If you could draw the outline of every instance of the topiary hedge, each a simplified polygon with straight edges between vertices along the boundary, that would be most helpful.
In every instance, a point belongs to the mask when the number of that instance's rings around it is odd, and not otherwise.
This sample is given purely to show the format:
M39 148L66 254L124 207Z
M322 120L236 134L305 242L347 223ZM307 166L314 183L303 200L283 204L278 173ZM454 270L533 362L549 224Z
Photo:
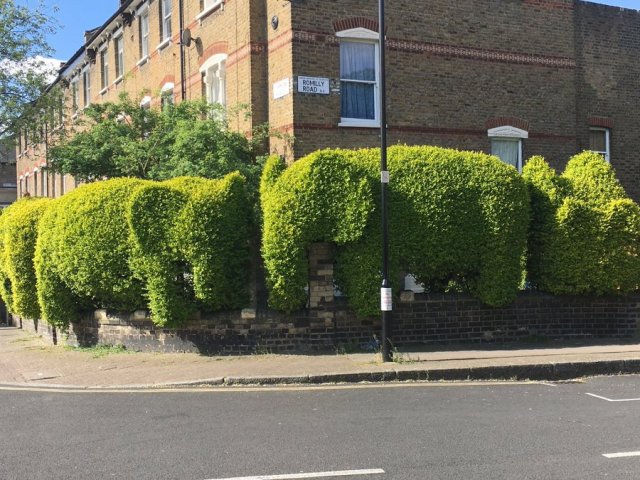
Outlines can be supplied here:
M129 231L125 217L128 201L132 194L147 182L141 180L122 178L83 185L57 199L41 220L35 256L38 297L44 320L53 325L64 326L79 316L83 310L90 308L107 308L130 310L142 307L143 282L135 277L130 265L132 253Z
M570 159L563 174L559 176L539 157L529 161L523 170L523 176L528 185L532 201L532 225L530 231L528 259L529 278L532 285L544 291L559 294L599 294L635 291L640 283L640 258L638 254L640 235L640 210L637 204L627 197L612 168L601 155L591 152L585 152Z
M148 184L137 190L130 200L127 218L132 234L134 249L134 271L146 281L146 289L154 321L161 325L178 325L199 306L212 310L240 308L248 301L250 208L246 193L244 177L235 172L218 181L189 177L174 179L158 184Z
M25 318L36 319L40 318L40 311L37 299L36 278L33 261L37 237L38 224L43 214L50 205L50 200L45 198L25 198L14 203L4 210L2 217L1 236L1 268L3 279L0 291L9 312L19 315Z
M44 320L54 325L64 326L89 308L104 308L128 310L149 306L153 322L159 325L179 325L197 308L219 309L241 307L247 298L247 279L249 212L243 177L236 173L217 180L182 178L160 183L126 178L116 179L84 185L56 200L42 218L35 256L38 297Z
M457 281L488 305L504 305L515 297L521 278L522 269L521 260L525 248L529 214L528 191L517 171L489 155L429 147L398 147L389 148L389 167L391 178L389 193L390 268L393 286L398 291L400 272L409 272L428 287L434 288ZM338 286L347 295L352 306L362 315L378 312L380 280L379 149L355 151L321 151L299 160L274 180L275 165L267 165L269 181L263 181L262 202L264 219L263 252L270 291L270 303L277 309L292 310L303 305L308 278L305 250L311 242L332 241L338 245L336 261Z
M275 308L292 311L305 304L306 297L305 289L308 279L308 265L305 248L312 242L334 242L339 245L355 241L361 238L374 208L374 202L369 181L361 166L350 160L345 152L324 150L312 154L296 162L286 170L282 170L279 157L270 157L265 166L261 190L261 200L263 212L263 244L262 249L270 292L270 304Z

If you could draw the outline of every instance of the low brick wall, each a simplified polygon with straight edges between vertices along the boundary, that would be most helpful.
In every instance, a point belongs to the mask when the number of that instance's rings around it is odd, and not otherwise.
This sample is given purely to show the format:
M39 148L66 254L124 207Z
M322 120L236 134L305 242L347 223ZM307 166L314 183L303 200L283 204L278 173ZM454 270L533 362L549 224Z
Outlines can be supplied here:
M253 309L194 319L179 330L155 327L145 311L121 314L99 310L72 325L68 332L59 333L39 321L37 332L50 341L58 341L71 345L122 344L133 350L169 352L199 352L207 354L239 354L259 352L313 352L337 348L374 348L380 328L380 318L359 318L343 304L328 299L315 307L288 315L270 311L256 314ZM452 344L495 343L547 339L631 338L635 336L640 315L640 296L590 298L578 297L559 297L536 293L522 293L512 305L502 308L489 308L469 296L460 294L429 295L403 292L401 300L394 308L392 339L395 346ZM32 321L22 320L23 328L35 330Z

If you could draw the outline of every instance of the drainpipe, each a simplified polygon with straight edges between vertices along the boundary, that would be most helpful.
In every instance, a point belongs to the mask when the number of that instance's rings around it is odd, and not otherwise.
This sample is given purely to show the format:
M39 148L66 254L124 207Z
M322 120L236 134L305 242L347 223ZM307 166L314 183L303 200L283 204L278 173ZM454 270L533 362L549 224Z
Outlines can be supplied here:
M182 41L183 37L184 27L184 0L179 0L179 30L180 34L179 38L180 52L180 65L181 87L181 99L182 101L186 100L186 87L185 64L185 53L184 51L185 47Z

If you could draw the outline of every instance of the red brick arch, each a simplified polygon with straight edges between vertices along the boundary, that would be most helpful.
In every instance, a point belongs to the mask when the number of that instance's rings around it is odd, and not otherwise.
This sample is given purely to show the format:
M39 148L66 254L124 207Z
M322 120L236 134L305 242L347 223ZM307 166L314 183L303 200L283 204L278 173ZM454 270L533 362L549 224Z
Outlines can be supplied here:
M592 116L587 119L588 125L592 127L599 127L612 129L614 126L614 120L609 117L596 116Z
M214 55L219 54L228 54L228 42L216 42L204 49L202 54L199 60L199 66L202 66L208 59Z
M487 120L485 126L487 130L503 126L511 126L528 132L530 128L530 125L528 121L515 117L492 117Z
M364 28L375 32L379 32L379 25L377 21L369 18L363 17L351 17L348 18L337 20L333 22L333 27L336 32L358 28Z

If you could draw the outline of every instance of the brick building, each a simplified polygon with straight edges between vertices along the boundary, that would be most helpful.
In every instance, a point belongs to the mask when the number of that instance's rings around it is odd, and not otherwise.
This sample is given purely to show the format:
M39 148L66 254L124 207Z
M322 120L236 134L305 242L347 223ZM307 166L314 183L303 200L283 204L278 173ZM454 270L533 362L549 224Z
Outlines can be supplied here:
M526 157L543 154L553 166L560 169L571 155L588 148L600 151L612 162L629 194L640 201L640 87L640 12L575 0L397 0L387 5L387 72L389 143L429 144L491 152L520 168ZM379 112L377 94L379 82L377 0L123 0L118 11L99 28L87 33L84 45L61 69L58 81L67 91L66 123L75 121L87 103L114 100L122 90L140 98L142 108L156 108L164 102L206 97L214 103L251 105L251 118L231 118L231 127L246 133L261 122L296 137L292 145L274 137L269 148L292 160L322 147L361 147L378 145ZM46 147L23 141L17 155L21 193L55 196L74 187L74 179L53 177L41 171ZM180 17L193 38L188 46L180 43Z

